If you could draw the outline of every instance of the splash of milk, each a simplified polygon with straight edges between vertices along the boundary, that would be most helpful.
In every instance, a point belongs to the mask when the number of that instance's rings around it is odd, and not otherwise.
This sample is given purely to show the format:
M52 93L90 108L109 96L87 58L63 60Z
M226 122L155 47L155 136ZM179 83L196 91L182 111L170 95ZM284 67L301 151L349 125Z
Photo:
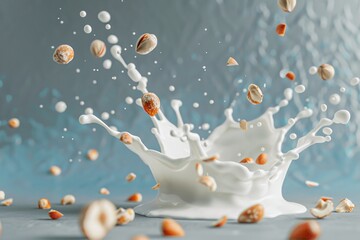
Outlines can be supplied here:
M293 90L289 88L284 90L284 98L277 106L268 108L262 116L247 123L250 127L247 131L242 130L232 116L233 108L227 108L224 113L226 118L224 123L217 127L207 139L202 141L198 134L192 132L193 125L184 123L180 112L181 100L172 100L171 105L177 117L177 125L171 123L161 111L155 117L150 117L154 125L152 132L155 136L160 146L161 152L149 149L144 145L139 137L132 135L133 143L124 145L138 155L149 167L155 179L160 185L159 193L156 199L151 202L139 206L135 209L137 213L148 216L167 216L181 218L206 219L215 219L225 215L232 219L236 219L245 208L260 202L265 208L265 217L275 217L279 215L301 213L305 212L306 208L299 204L286 201L282 195L282 186L288 169L292 161L298 159L301 152L314 144L327 142L331 140L331 124L347 124L350 119L350 113L345 110L337 111L332 119L322 118L312 130L297 140L297 144L295 148L287 152L282 152L281 148L286 134L299 120L310 117L314 112L310 109L301 110L295 117L289 119L285 126L278 128L274 128L274 116L281 108L286 107L293 96ZM111 48L112 56L127 69L128 76L137 83L137 89L143 93L147 92L147 78L140 74L133 63L126 64L121 55L121 47L116 45ZM217 184L217 189L214 193L199 183L195 167L195 163L202 163L204 173L213 177ZM96 123L103 127L109 134L118 139L124 132L115 131L91 113L79 117L80 124ZM253 163L242 164L238 162L244 157L250 157L254 159L263 152L268 154L268 162L264 166ZM201 160L218 153L220 158L215 161L206 163ZM324 129L325 136L318 135L319 130ZM141 107L141 100L135 102ZM299 92L305 92L302 86Z

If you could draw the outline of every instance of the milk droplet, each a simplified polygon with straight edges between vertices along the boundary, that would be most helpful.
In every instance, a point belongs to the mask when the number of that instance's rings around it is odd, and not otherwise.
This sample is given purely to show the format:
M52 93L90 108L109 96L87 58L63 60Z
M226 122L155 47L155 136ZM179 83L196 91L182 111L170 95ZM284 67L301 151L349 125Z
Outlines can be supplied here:
M109 35L107 39L107 40L110 44L114 44L118 43L118 37L115 35Z
M322 112L328 111L327 110L327 105L325 104L321 104L321 108L320 106Z
M98 18L100 22L105 23L109 22L111 18L111 15L106 11L102 11L98 13Z
M261 122L257 122L256 126L257 125L259 128L260 126L261 128L262 124Z
M199 107L199 103L195 102L194 101L193 106L194 108L198 108Z
M169 91L171 91L171 92L175 91L175 87L172 85L170 86L169 87Z
M60 101L56 103L55 106L55 110L60 113L65 112L67 108L67 106L65 102L61 101Z
M326 135L331 135L333 131L332 130L332 129L328 127L324 127L326 128L323 128L322 132Z
M128 97L125 98L125 102L128 104L132 104L133 102L133 98L128 96Z
M293 96L293 90L289 88L288 88L284 90L284 95L286 99L287 100L291 100Z
M299 85L295 87L295 92L297 93L301 93L305 92L306 89L304 85Z
M360 81L360 78L356 77L355 77L351 79L350 82L351 85L354 86L358 85Z
M341 124L347 124L349 121L351 116L349 112L346 110L341 110L337 111L334 115L334 118L333 119L334 123Z
M214 100L209 100L209 104L214 104Z
M84 18L84 16L85 18L87 14L86 11L80 11L80 17Z
M104 120L108 120L109 118L110 117L108 112L104 112L101 114L101 118Z
M111 25L110 24L106 24L105 27L106 30L110 30L111 29Z
M295 140L297 137L298 136L294 133L291 133L289 136L289 137L291 140Z
M84 28L84 32L88 34L92 32L92 27L89 25L85 25Z
M93 114L93 109L89 107L85 109L84 113L87 114Z
M336 105L340 103L341 99L341 97L337 94L332 94L329 98L329 102L334 105Z
M312 75L316 74L318 70L316 66L313 66L309 68L309 74Z
M341 93L343 93L347 90L346 89L345 87L341 87L340 90Z
M106 69L110 69L112 65L112 61L109 59L105 59L107 60L104 60L103 64L103 68Z
M281 78L285 78L286 74L289 70L285 68L286 69L282 69L279 74Z
M201 127L203 130L208 130L210 127L209 123L203 123Z

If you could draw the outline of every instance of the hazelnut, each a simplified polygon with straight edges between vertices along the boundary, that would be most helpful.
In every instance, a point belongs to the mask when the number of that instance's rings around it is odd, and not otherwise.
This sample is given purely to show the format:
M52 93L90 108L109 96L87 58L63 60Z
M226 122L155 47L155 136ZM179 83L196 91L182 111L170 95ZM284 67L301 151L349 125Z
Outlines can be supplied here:
M90 47L90 51L94 57L101 58L105 55L106 51L106 46L104 42L100 40L95 40L91 43Z
M49 209L51 208L51 204L49 200L46 198L41 198L40 200L39 198L38 204L38 208L41 209Z
M155 116L158 112L160 108L160 100L156 94L152 93L145 93L142 97L142 102L143 108L147 114L148 114L151 116Z
M49 211L48 214L51 219L54 220L61 219L59 218L63 217L63 214L60 212L56 210L53 210L53 209Z
M318 74L321 78L323 80L328 80L333 78L335 73L335 71L332 65L328 64L323 64L318 67Z
M285 23L281 23L277 25L276 29L276 33L280 36L282 37L285 36L286 30L287 25Z
M226 66L235 66L239 65L237 61L232 57L228 57L230 58L227 60Z
M289 12L289 13L293 11L296 5L296 0L278 0L278 6L285 12Z
M153 34L146 33L142 35L141 35L137 41L136 46L136 52L139 54L144 55L148 54L156 48L157 44L157 37Z
M263 100L263 94L261 90L258 86L254 84L250 84L248 88L247 98L249 102L255 105L260 104Z
M287 78L291 81L295 80L296 78L296 76L294 72L290 71L288 72L287 72L285 76L287 77L285 78Z
M74 51L72 47L68 45L64 44L57 47L53 55L53 60L59 64L67 64L73 60L74 56Z
M18 128L20 126L20 122L19 119L15 118L11 118L8 122L8 126L11 128Z

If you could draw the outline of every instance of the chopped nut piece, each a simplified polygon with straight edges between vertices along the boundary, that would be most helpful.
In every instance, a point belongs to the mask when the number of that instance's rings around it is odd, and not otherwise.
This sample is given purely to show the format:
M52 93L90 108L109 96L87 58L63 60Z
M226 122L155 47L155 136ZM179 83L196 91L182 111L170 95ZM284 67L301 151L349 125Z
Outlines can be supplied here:
M216 191L217 187L217 186L216 182L214 178L210 176L201 176L199 179L199 183L200 183L209 188L212 192Z
M49 171L51 175L56 176L57 176L61 174L61 168L57 166L53 166L51 167L50 167Z
M127 201L132 202L141 202L142 200L142 195L140 193L136 193L128 197Z
M61 205L71 205L75 203L76 201L75 196L71 195L65 195L61 200Z
M109 195L110 193L110 191L106 188L101 188L99 192L101 193L99 194L105 195Z
M326 202L327 201L331 201L334 199L332 197L322 196L320 199Z
M162 222L162 227L161 225L163 236L181 237L185 236L185 233L183 229L179 223L172 219L164 219Z
M322 199L320 199L317 203L315 207L310 209L310 213L315 217L320 219L323 218L324 218L330 215L334 209L333 203L331 200L327 200L325 201Z
M68 45L64 44L57 47L53 55L53 60L59 64L67 64L73 60L74 56L74 51L72 47Z
M117 224L119 225L123 225L127 224L135 219L135 213L133 209L131 208L125 209L121 208L117 210Z
M214 155L202 160L204 162L212 162L218 160L220 156L217 154Z
M195 166L196 171L197 175L201 177L202 175L203 177L203 168L201 164L200 163L196 163Z
M131 182L135 180L136 178L136 174L134 173L129 173L126 177L126 181Z
M342 199L336 208L335 211L339 213L347 213L352 212L355 207L355 205L351 202L352 201L346 198L345 198L343 199Z
M256 162L257 164L262 165L266 164L268 160L268 157L266 153L262 153L257 157Z
M287 25L285 23L281 23L277 25L276 29L276 33L280 36L282 37L285 36L286 30Z
M279 0L278 2L278 6L285 12L289 12L289 13L293 11L296 5L296 0Z
M136 46L136 52L139 54L144 55L148 54L156 48L157 44L157 37L153 34L146 33L142 35L141 35L137 41Z
M145 93L141 98L144 111L149 115L151 116L155 116L158 112L160 108L160 100L156 94L152 93Z
M99 155L98 151L95 149L90 149L87 153L87 158L92 161L94 161L98 159Z
M6 199L1 202L1 205L6 206L11 206L13 203L13 199L11 198L7 199Z
M160 188L160 184L159 183L155 184L152 188L152 190L156 190Z
M5 198L5 192L4 191L0 191L0 200L4 200Z
M60 212L56 210L51 209L48 213L49 217L54 220L61 219L59 218L63 217L63 214Z
M95 240L104 239L108 233L115 225L117 220L116 213L116 208L114 204L106 199L103 199L92 202L85 207L82 211L80 218L80 227L85 237L90 240Z
M101 58L105 55L106 51L106 45L103 41L99 40L95 40L91 43L90 47L90 51L94 57Z
M222 227L223 226L227 223L227 217L226 215L222 217L212 224L213 227L218 228Z
M306 221L296 225L291 232L289 236L289 240L316 240L320 236L321 230L320 226L316 221L312 220L307 220L309 221Z
M235 66L239 65L237 61L232 57L228 57L230 58L227 60L226 66Z
M254 162L252 158L248 157L247 157L243 159L239 162L242 163L253 163Z
M256 204L246 209L239 215L238 220L239 223L256 223L262 220L264 216L264 207L260 204Z
M322 80L328 80L333 78L335 73L335 71L332 65L328 64L323 64L318 67L318 73Z
M250 84L248 88L247 98L249 102L255 105L260 104L263 100L263 95L261 90L258 86L254 84Z
M19 119L15 118L11 118L8 122L8 126L11 128L18 128L20 126L20 122Z
M51 208L51 204L49 200L46 198L42 198L38 200L38 208L41 209L49 209Z
M248 129L248 124L246 120L240 120L239 124L241 129L245 131Z
M124 143L125 144L132 144L133 141L132 136L128 133L123 133L120 138L120 141Z
M305 180L305 184L309 187L315 187L319 186L319 183L307 180L306 182Z
M143 235L137 235L131 238L133 239L130 240L150 240L147 236Z
M285 77L292 81L296 79L296 76L294 72L290 71L288 72L287 72L285 76L287 76Z

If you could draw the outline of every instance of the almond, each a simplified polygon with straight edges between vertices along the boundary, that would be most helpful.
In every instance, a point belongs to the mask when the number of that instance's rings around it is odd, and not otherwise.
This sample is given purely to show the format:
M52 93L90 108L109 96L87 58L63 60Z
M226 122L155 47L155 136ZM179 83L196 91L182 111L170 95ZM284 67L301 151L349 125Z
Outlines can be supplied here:
M268 160L268 157L266 153L262 153L257 157L256 162L257 164L262 165L266 164Z
M133 141L132 136L128 133L123 133L120 138L120 141L124 143L125 144L132 144Z
M53 210L53 209L49 211L48 214L51 219L56 220L61 218L62 216L63 218L63 214L60 212L56 210Z
M252 158L248 157L247 157L243 159L239 162L242 163L253 163L254 161Z
M19 119L15 118L11 118L8 122L8 126L11 128L18 128L20 126L20 122Z
M281 23L277 25L276 29L276 33L280 36L282 37L285 36L286 30L287 25L285 23Z
M199 179L199 183L200 183L205 186L209 188L209 190L213 192L216 191L217 187L217 186L216 182L214 178L210 176L201 176Z
M183 229L175 220L171 219L164 219L161 226L162 230L163 236L182 237L185 236L185 233Z
M248 129L248 124L246 120L242 119L243 120L240 120L239 124L241 129L245 131Z
M312 220L307 220L309 221L306 221L296 225L291 232L289 236L289 240L316 240L320 236L321 230L320 226L316 221Z
M305 184L309 187L318 187L319 185L319 183L312 181L307 180L306 182L305 180Z
M214 155L202 160L204 162L211 162L215 161L219 159L219 155L217 154Z
M158 112L160 108L160 100L156 94L152 93L144 93L141 99L144 111L149 115L151 116L155 116Z
M235 66L239 65L237 61L232 57L228 57L230 58L227 60L226 66Z
M49 200L46 198L42 198L38 200L38 208L41 209L49 209L51 208L51 204Z
M54 176L58 176L60 175L62 171L60 167L56 166L51 166L49 170L50 174Z
M131 182L135 180L136 178L136 174L134 173L129 173L126 177L126 181L129 182Z
M264 216L264 208L261 204L257 204L248 208L241 213L238 218L238 222L241 223L256 223L262 220Z
M1 205L6 206L11 206L13 203L13 199L11 198L7 199L6 199L1 202Z
M296 79L296 76L294 72L290 71L286 73L285 77L292 81Z
M117 224L120 225L125 225L134 220L135 218L135 213L133 209L131 208L125 209L121 208L117 210Z
M160 183L156 183L152 188L152 190L156 190L160 188Z
M222 217L212 224L213 227L218 228L219 228L225 225L226 224L228 219L226 215Z
M140 193L136 193L128 197L127 201L132 202L141 202L142 200L142 195Z

